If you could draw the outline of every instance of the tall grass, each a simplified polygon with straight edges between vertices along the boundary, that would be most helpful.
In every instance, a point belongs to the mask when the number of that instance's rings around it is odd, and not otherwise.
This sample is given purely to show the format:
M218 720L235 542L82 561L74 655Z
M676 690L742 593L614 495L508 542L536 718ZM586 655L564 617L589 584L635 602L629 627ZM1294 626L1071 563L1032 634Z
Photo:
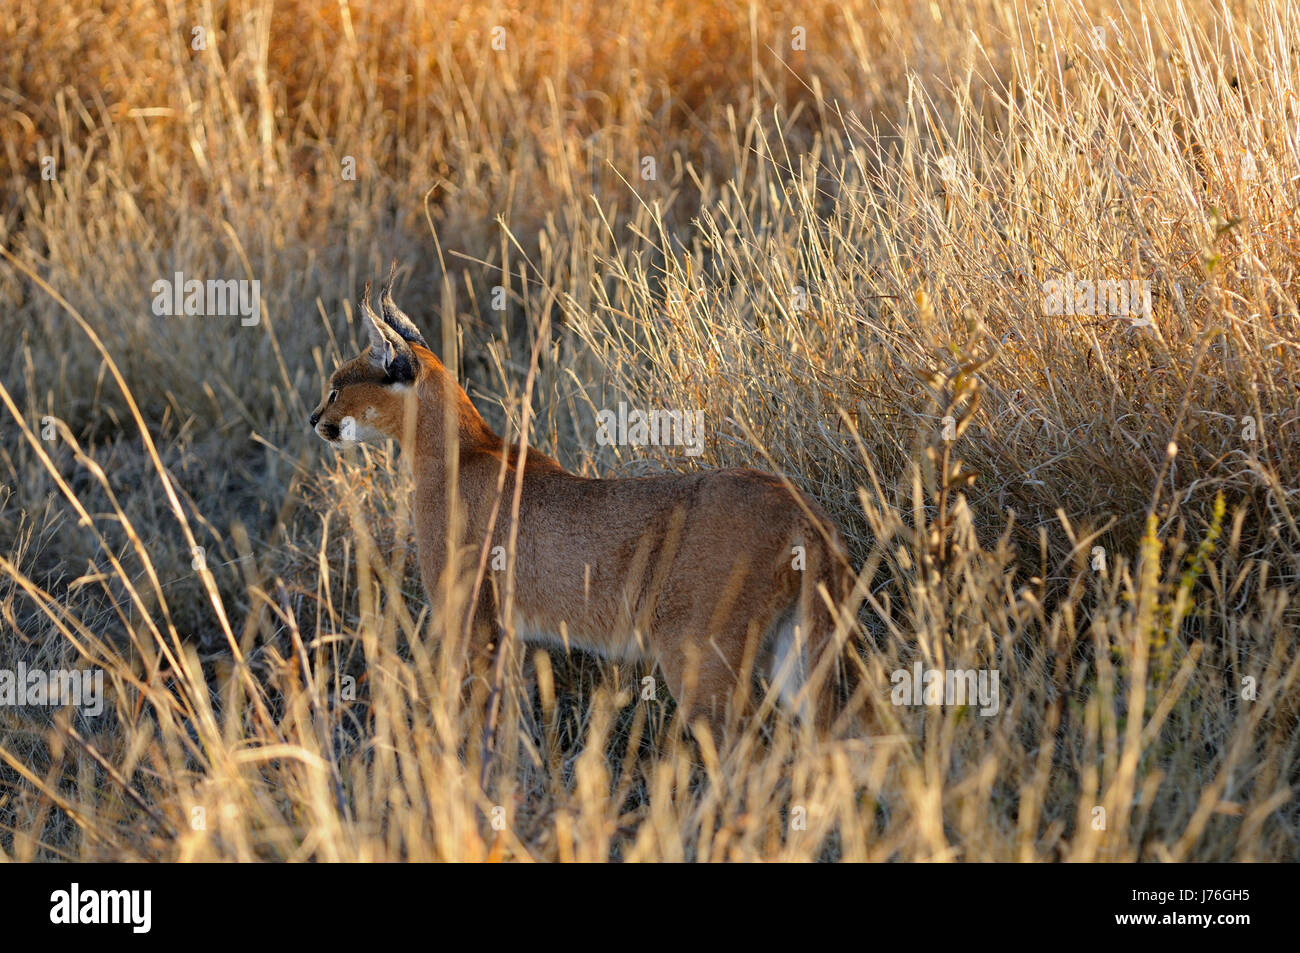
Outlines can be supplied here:
M0 706L0 850L15 859L1282 860L1300 853L1300 582L1297 258L1300 159L1297 3L1094 3L506 4L114 3L101 13L21 1L0 10L3 204L0 279L7 347L0 364L0 666L101 668L111 691L104 715ZM484 745L484 684L466 698L415 569L408 469L393 448L331 452L304 425L327 373L362 340L352 312L361 282L402 260L400 297L497 428L517 440L528 397L528 440L578 472L611 477L699 466L753 465L787 474L835 516L861 569L853 606L864 679L852 703L872 728L819 743L780 716L755 721L721 747L684 740L669 696L642 690L653 669L509 647L496 745ZM618 403L705 410L706 453L599 445L593 415ZM262 319L157 317L151 284L175 273L261 281ZM999 671L1001 710L893 705L892 674L924 667ZM1151 282L1152 316L1047 314L1043 282L1064 277Z

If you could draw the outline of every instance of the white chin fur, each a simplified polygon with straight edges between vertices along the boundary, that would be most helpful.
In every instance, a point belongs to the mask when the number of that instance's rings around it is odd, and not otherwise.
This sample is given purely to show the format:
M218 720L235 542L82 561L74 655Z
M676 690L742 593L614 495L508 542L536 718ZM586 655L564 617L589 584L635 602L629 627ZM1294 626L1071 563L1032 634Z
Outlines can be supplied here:
M328 443L337 448L365 442L372 443L381 443L386 439L386 435L372 427L351 417L345 417L339 424L340 436L336 439L330 439L321 432L319 424L316 429L317 434Z

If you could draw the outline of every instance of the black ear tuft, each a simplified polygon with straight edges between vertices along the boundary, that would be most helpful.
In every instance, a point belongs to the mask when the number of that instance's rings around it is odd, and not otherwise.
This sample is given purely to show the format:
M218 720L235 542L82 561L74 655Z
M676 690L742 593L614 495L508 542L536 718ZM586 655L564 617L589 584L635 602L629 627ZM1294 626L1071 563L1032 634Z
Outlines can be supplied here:
M384 386L395 383L413 383L416 377L416 360L408 342L401 337L391 326L376 315L370 305L370 283L367 281L361 301L361 310L365 317L369 341L369 355L370 363L385 374Z
M421 333L408 316L403 313L396 305L392 295L392 288L395 278L398 261L394 260L390 269L390 273L381 294L381 302L384 320L404 341L428 347Z

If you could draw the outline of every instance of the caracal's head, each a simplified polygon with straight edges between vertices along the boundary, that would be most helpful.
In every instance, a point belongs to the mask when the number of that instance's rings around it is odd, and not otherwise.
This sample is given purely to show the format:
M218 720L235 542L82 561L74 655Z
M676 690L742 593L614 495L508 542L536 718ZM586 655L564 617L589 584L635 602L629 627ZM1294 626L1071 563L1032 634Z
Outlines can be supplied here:
M414 348L427 349L427 345L417 327L394 303L391 293L396 263L381 294L382 319L370 307L370 283L366 282L361 307L370 342L360 355L339 367L329 378L324 398L310 416L310 425L320 437L336 447L360 441L401 440L406 432L407 415L414 412L413 392L423 365Z

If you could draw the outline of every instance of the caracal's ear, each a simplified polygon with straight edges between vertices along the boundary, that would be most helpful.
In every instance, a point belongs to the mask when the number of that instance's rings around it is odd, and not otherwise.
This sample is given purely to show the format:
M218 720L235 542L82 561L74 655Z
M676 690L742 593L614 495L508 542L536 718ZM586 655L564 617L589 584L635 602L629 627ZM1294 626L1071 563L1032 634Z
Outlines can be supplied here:
M406 342L375 314L370 304L371 283L367 282L363 293L362 306L369 341L368 360L373 367L384 372L394 382L412 382L415 377L415 361Z
M428 346L419 330L408 316L397 307L392 295L392 290L398 262L393 260L389 276L381 294L381 303L384 320L392 330L396 332L401 339L409 343L414 343L427 348Z

